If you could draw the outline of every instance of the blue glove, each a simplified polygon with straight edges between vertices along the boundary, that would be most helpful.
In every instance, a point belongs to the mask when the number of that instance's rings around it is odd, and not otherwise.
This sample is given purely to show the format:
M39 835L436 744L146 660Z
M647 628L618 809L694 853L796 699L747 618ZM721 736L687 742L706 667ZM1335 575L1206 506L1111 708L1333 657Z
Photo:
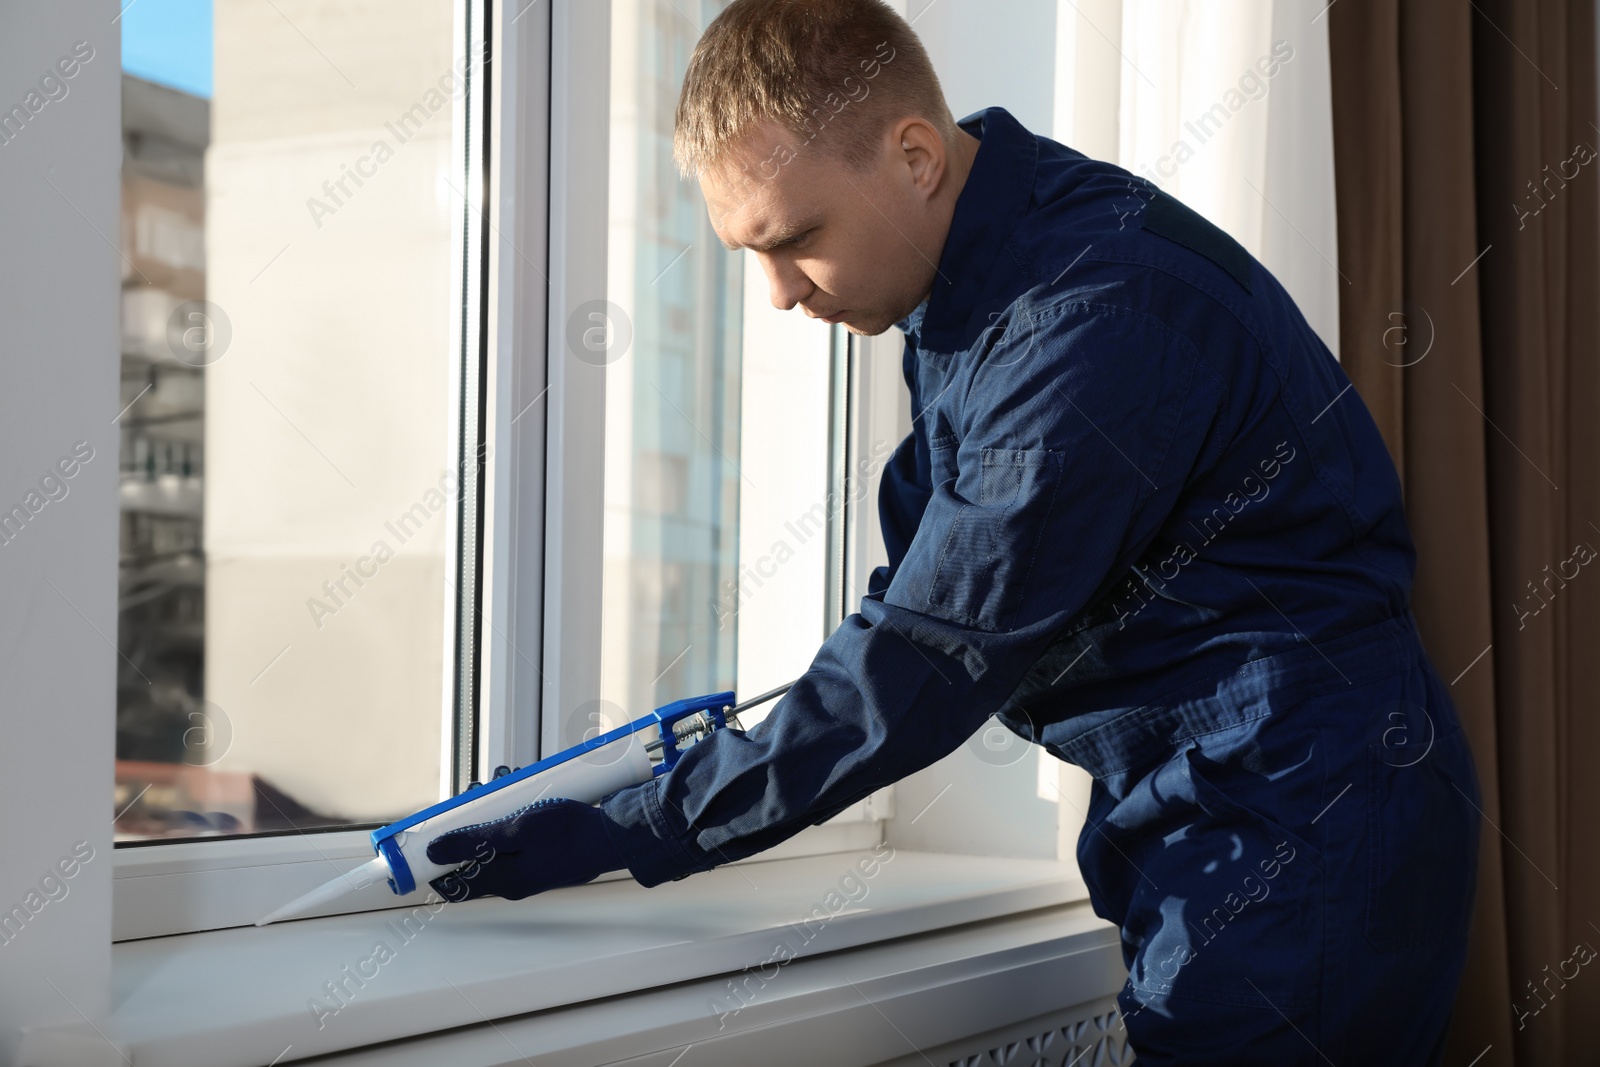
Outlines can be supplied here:
M516 900L552 889L586 883L606 872L626 868L626 862L610 840L600 808L563 798L546 798L500 819L450 831L432 840L425 851L433 863L468 866L429 882L445 899L455 902L493 895Z

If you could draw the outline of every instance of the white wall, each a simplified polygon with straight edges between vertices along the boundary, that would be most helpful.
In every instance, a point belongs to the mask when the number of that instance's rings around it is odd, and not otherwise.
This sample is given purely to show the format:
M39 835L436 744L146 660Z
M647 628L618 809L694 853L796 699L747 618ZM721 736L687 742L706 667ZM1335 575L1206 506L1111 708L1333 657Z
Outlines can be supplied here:
M0 913L32 902L38 910L0 945L0 1062L14 1062L21 1025L104 1017L110 956L114 680L117 582L118 470L119 254L109 242L118 235L120 143L120 45L114 0L76 4L8 4L0 9L0 108L23 106L42 78L81 41L94 53L64 85L67 95L44 103L0 152L0 315L5 388L0 389L0 509L24 504L46 473L80 441L94 454L65 484L67 496L46 503L0 551L0 679ZM54 900L39 892L40 884L76 844L89 859L68 879L46 885ZM82 1051L61 1061L91 1064L112 1051L90 1033Z
M1028 129L1048 135L1054 126L1057 0L1005 0L1001 5L988 0L913 0L898 4L927 48L956 119L990 106L1005 107Z

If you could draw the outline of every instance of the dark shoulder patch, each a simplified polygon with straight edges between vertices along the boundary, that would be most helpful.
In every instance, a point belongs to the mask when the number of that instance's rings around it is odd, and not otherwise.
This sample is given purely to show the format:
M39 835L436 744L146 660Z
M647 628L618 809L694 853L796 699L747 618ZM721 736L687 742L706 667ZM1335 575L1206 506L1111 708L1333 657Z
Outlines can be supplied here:
M1251 258L1248 252L1230 236L1194 210L1168 194L1156 190L1154 197L1142 213L1143 229L1169 239L1209 259L1228 272L1247 292L1251 292Z

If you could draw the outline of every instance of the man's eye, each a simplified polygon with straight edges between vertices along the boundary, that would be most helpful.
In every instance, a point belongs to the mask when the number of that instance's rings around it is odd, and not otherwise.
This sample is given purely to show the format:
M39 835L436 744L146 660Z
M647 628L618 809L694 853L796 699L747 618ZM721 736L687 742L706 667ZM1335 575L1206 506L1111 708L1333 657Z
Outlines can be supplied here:
M805 246L809 241L814 231L807 231L792 238L785 242L784 246L791 248L800 248Z

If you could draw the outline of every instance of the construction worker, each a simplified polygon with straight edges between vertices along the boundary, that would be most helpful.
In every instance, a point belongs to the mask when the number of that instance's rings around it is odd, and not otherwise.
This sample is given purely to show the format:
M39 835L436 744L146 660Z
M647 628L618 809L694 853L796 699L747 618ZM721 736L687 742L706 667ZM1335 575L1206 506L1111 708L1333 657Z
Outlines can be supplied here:
M1148 181L1031 132L999 107L954 121L926 53L906 21L878 0L736 0L709 26L692 57L678 109L675 148L682 169L699 180L716 234L760 259L775 303L869 336L900 329L914 428L885 468L879 505L889 564L763 723L694 744L670 772L590 806L560 799L432 842L430 859L464 863L494 849L464 894L517 898L624 868L647 887L759 852L954 751L995 712L1009 728L1095 776L1078 858L1096 912L1119 925L1130 976L1118 1003L1141 1064L1437 1065L1463 960L1476 871L1479 795L1470 754L1446 689L1426 657L1408 604L1415 557L1394 466L1360 396L1278 281L1233 239Z

